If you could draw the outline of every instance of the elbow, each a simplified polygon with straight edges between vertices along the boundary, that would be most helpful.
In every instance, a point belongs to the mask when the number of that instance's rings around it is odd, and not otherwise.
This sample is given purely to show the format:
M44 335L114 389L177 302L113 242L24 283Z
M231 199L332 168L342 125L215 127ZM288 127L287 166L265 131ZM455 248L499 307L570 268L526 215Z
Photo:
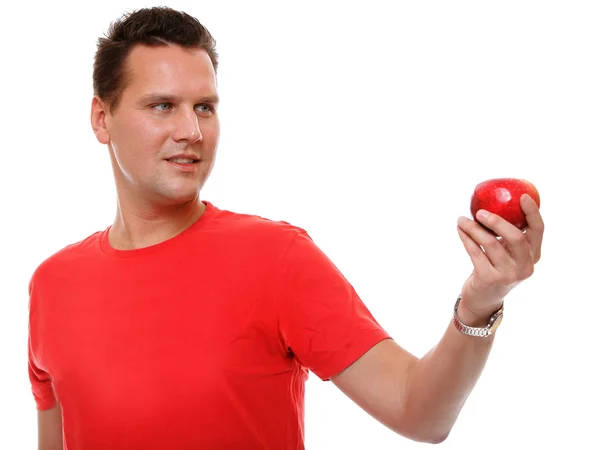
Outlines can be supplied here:
M437 411L430 405L419 405L417 407L407 402L403 409L402 413L398 415L392 429L397 433L416 442L428 444L440 444L446 441L450 434L454 425L456 418L454 415Z
M415 434L399 433L405 437L410 439L416 442L428 444L441 444L446 440L450 433L440 434Z
M444 442L447 438L449 435L449 433L446 433L442 434L424 434L414 438L412 439L418 442L429 444L440 444Z
M434 424L421 422L414 422L411 424L403 421L402 425L392 428L396 433L404 437L416 442L428 444L440 444L446 441L450 434L450 430L437 427Z
M449 435L449 433L446 433L442 435L432 436L432 439L430 439L426 442L428 443L433 444L440 444L444 442L447 438Z

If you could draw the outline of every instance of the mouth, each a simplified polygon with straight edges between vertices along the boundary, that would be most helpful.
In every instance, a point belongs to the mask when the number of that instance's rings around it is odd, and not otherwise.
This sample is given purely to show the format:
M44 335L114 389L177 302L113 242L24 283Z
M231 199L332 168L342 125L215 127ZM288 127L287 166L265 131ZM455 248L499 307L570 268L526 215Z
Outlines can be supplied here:
M170 166L176 169L181 173L189 173L196 172L200 166L200 160L188 158L171 158L165 160Z
M171 158L166 160L172 163L173 163L186 165L198 163L200 161L197 159L192 158L188 158L174 157L176 158Z

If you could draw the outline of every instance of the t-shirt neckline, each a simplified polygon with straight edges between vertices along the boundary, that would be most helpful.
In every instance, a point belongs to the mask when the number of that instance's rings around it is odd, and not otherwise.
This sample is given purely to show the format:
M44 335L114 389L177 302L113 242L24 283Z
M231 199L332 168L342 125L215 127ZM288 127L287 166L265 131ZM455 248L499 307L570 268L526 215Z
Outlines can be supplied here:
M127 258L143 256L155 253L169 248L177 244L180 240L185 238L188 234L204 226L206 223L216 211L217 208L208 200L202 200L206 207L204 212L193 224L175 236L162 242L146 247L135 249L125 250L117 249L111 246L109 242L108 235L112 225L108 226L105 230L101 232L99 239L99 244L102 251L109 256L121 258Z

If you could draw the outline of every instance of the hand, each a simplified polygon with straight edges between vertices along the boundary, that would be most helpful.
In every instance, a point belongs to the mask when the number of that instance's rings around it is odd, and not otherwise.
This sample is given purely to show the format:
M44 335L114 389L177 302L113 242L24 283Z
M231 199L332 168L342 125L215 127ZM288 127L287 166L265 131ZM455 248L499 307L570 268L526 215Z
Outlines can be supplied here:
M541 248L544 230L544 223L536 203L528 195L523 194L520 199L521 208L525 214L528 226L523 232L496 214L488 213L486 218L484 209L477 212L477 218L485 227L466 217L460 217L458 221L458 232L463 244L473 263L474 270L463 286L461 304L463 309L467 310L472 318L485 318L486 323L489 317L502 306L505 297L513 288L533 274L535 265L541 257ZM486 227L498 234L498 238L484 228Z

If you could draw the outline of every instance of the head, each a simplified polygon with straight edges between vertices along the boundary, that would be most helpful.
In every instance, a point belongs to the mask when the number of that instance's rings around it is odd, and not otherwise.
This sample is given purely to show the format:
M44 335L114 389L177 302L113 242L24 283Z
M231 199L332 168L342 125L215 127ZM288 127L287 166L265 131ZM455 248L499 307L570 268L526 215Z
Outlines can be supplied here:
M218 102L216 75L218 63L214 40L206 28L196 19L184 13L161 6L129 13L110 25L107 35L99 39L93 69L94 97L92 101L91 122L98 141L108 146L120 202L142 202L146 204L175 205L196 200L199 192L212 170L218 145L220 128L217 114ZM179 154L192 155L200 160L184 169L168 160Z

